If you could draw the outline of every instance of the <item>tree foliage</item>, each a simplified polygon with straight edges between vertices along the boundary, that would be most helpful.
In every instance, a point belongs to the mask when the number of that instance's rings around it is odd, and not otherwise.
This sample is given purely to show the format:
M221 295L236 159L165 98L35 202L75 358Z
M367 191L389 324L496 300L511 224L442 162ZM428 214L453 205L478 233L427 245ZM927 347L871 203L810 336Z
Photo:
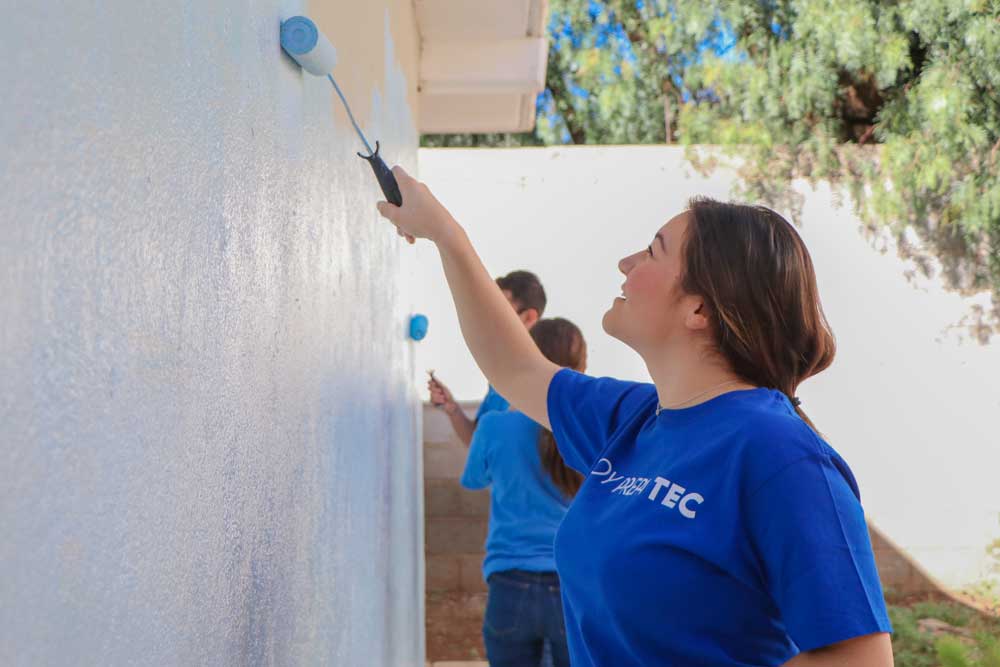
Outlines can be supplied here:
M694 148L712 144L728 147L721 155L737 158L745 196L797 211L793 178L841 183L869 230L894 234L901 253L927 274L940 267L947 286L967 294L990 289L994 308L979 312L968 325L984 341L1000 324L1000 0L710 0L550 0L549 63L546 91L539 97L537 130L525 135L426 137L424 145L639 144L677 142L690 146L689 157L702 169L712 169L721 153Z

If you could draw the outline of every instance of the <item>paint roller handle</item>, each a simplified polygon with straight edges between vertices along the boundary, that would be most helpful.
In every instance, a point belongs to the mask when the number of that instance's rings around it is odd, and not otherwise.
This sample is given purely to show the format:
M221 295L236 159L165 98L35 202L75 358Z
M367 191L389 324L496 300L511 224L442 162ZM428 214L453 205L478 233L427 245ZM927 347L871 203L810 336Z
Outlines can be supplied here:
M358 152L358 156L368 161L371 166L376 178L383 193L387 200L396 206L402 206L402 198L398 184L392 172L381 157L379 155L379 142L376 140L376 147L374 152L370 157Z
M397 206L402 206L402 198L398 184L390 169L380 157L377 157L371 161L372 166L381 189L387 200Z

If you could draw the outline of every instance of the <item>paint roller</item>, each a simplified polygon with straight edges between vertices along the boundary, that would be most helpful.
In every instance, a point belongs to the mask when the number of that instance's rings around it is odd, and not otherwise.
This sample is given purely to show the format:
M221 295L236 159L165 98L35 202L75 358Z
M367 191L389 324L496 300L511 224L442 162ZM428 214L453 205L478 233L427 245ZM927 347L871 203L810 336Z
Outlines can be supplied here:
M391 171L379 155L379 142L376 141L374 152L356 122L346 99L332 75L332 71L336 63L336 52L333 46L318 30L314 22L305 16L294 16L281 23L280 32L280 42L283 50L305 70L311 74L328 78L340 99L355 130L369 154L357 153L359 157L368 161L383 193L387 200L397 206L402 206L402 199L398 185Z

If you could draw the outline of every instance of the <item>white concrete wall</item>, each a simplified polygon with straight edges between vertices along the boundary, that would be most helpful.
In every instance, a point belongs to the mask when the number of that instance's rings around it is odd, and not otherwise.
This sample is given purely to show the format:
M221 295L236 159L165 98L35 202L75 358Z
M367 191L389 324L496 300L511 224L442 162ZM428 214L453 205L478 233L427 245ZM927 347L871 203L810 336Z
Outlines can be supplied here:
M1000 340L989 347L959 342L944 331L967 311L968 302L945 291L933 280L914 287L904 279L905 266L892 251L880 255L860 234L858 220L846 209L836 208L828 188L808 195L802 232L815 260L824 304L840 349L834 367L800 387L805 409L857 473L869 517L931 572L953 587L971 584L987 573L986 545L1000 535L1000 435ZM421 149L421 177L464 224L490 271L497 276L518 267L537 271L547 289L550 303L546 316L565 316L579 324L588 340L590 373L648 381L648 375L637 354L602 332L601 319L624 280L615 267L619 258L646 246L660 225L685 207L686 198L699 193L728 199L733 175L721 170L709 178L698 177L684 162L682 149L674 147L582 147L570 148L494 150ZM419 306L431 317L430 335L417 354L417 370L430 368L462 398L481 398L486 385L463 345L436 254L426 243L419 251L425 295Z
M373 208L381 195L328 81L303 74L279 49L279 18L311 9L295 0L149 2L56 0L16 4L0 23L4 103L0 110L0 592L0 663L7 665L423 665L422 499L418 400L413 385L413 345L404 337L412 300L412 261ZM380 139L387 160L415 168L417 38L409 0L317 3L315 16L338 48L343 85L371 139Z

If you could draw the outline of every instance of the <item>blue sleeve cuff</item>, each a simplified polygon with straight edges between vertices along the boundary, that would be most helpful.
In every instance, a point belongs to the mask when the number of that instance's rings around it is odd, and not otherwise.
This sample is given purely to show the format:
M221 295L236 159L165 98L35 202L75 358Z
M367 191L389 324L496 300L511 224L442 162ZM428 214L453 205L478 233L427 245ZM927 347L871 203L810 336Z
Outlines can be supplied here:
M491 482L488 466L488 438L493 422L487 417L478 425L475 431L467 454L466 463L459 483L465 488L473 490L483 489L489 486Z
M571 416L564 413L564 394L572 390L572 384L575 372L564 367L552 377L547 394L547 410L551 429L559 451L568 466L584 474L589 473L590 466L578 456L576 451L570 445L570 430L566 422Z
M745 505L747 526L758 551L771 595L780 611L787 633L801 651L809 651L860 636L892 631L862 508L849 477L824 454L803 458L783 468L752 494Z
M487 488L490 484L487 482L483 482L480 480L475 478L467 472L464 472L460 479L460 483L463 488L470 490L481 490Z

